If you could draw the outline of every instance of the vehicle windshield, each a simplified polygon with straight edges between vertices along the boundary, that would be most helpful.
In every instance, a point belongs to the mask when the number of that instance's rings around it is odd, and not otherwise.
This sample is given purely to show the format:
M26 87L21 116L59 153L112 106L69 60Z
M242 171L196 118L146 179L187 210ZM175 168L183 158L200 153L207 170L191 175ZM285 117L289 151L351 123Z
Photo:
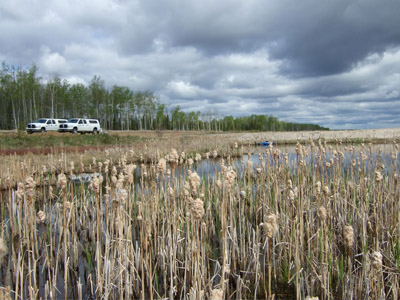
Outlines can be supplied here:
M71 123L77 123L79 119L69 119L68 122Z
M35 121L33 122L35 123L46 123L47 119L39 119Z

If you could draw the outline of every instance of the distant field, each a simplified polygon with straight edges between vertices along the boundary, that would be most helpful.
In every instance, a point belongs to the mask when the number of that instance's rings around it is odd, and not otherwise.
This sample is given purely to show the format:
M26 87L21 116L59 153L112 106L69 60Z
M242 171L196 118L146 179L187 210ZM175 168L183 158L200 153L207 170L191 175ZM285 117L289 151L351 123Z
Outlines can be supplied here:
M310 137L314 140L322 139L328 142L333 142L337 139L343 142L363 143L364 142L392 142L393 140L400 139L400 128L395 128L391 129L361 130L335 131L313 131L291 132L246 132L224 133L212 133L191 131L108 131L107 134L102 134L95 136L90 134L80 135L74 135L67 133L40 133L29 135L25 132L7 131L0 131L0 150L13 149L38 148L65 147L87 147L130 146L145 142L150 143L168 142L182 144L186 144L192 140L204 139L208 140L222 140L229 143L241 143L245 144L268 140L277 144L294 143L298 141L307 142Z

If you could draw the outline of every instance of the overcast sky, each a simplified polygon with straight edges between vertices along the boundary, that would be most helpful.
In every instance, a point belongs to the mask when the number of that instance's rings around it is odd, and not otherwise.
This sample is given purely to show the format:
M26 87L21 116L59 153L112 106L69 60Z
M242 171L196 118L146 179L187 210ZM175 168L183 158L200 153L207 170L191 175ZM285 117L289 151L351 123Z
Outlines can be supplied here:
M0 61L28 69L34 62L42 75L58 75L72 83L80 82L87 85L96 74L110 87L115 84L130 87L133 91L150 90L160 96L160 101L172 107L179 105L185 111L215 112L221 116L231 115L236 116L255 114L273 115L284 121L319 124L334 129L381 128L400 127L400 0L394 0L195 0L56 0L9 0L0 2Z

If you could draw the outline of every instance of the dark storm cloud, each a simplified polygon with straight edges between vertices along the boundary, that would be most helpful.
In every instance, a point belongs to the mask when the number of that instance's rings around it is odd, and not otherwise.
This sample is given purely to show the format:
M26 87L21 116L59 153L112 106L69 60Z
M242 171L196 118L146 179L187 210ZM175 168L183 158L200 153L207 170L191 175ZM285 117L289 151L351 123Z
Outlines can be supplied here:
M56 73L72 82L88 83L94 75L99 75L110 87L114 84L127 86L135 90L153 90L169 108L179 105L185 111L197 110L219 116L261 114L273 115L286 121L314 123L333 128L374 128L400 125L397 117L400 109L400 0L368 0L351 1L283 0L225 0L215 1L141 0L29 1L15 0L0 2L0 31L2 35L0 46L0 61L19 66L28 67L34 62L45 77Z
M191 2L165 1L160 5L156 5L152 0L135 9L142 9L159 18L156 23L152 23L156 18L139 18L143 23L132 20L133 34L130 42L133 50L138 44L150 46L149 40L137 35L137 32L143 32L145 36L160 38L172 47L182 47L193 46L209 55L243 52L252 52L263 47L268 48L271 58L283 61L281 71L290 76L316 76L340 73L349 69L372 53L381 53L400 42L399 18L400 12L400 2L396 0L387 0L380 2L370 0L350 1L341 0L335 1L309 1L281 0L277 1L213 1Z

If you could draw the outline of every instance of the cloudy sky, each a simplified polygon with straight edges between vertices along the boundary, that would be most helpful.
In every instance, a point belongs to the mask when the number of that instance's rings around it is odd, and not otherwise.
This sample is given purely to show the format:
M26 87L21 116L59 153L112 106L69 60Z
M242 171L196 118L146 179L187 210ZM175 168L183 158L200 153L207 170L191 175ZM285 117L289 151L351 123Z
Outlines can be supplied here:
M95 74L100 76L109 88L114 84L127 86L133 90L150 90L160 96L160 101L173 107L179 105L185 111L213 112L222 116L230 115L237 116L255 114L273 115L285 121L319 124L334 129L379 128L400 127L400 0L195 0L9 0L0 2L0 60L12 65L29 68L34 62L42 75L58 75L72 83L79 82L88 84Z

